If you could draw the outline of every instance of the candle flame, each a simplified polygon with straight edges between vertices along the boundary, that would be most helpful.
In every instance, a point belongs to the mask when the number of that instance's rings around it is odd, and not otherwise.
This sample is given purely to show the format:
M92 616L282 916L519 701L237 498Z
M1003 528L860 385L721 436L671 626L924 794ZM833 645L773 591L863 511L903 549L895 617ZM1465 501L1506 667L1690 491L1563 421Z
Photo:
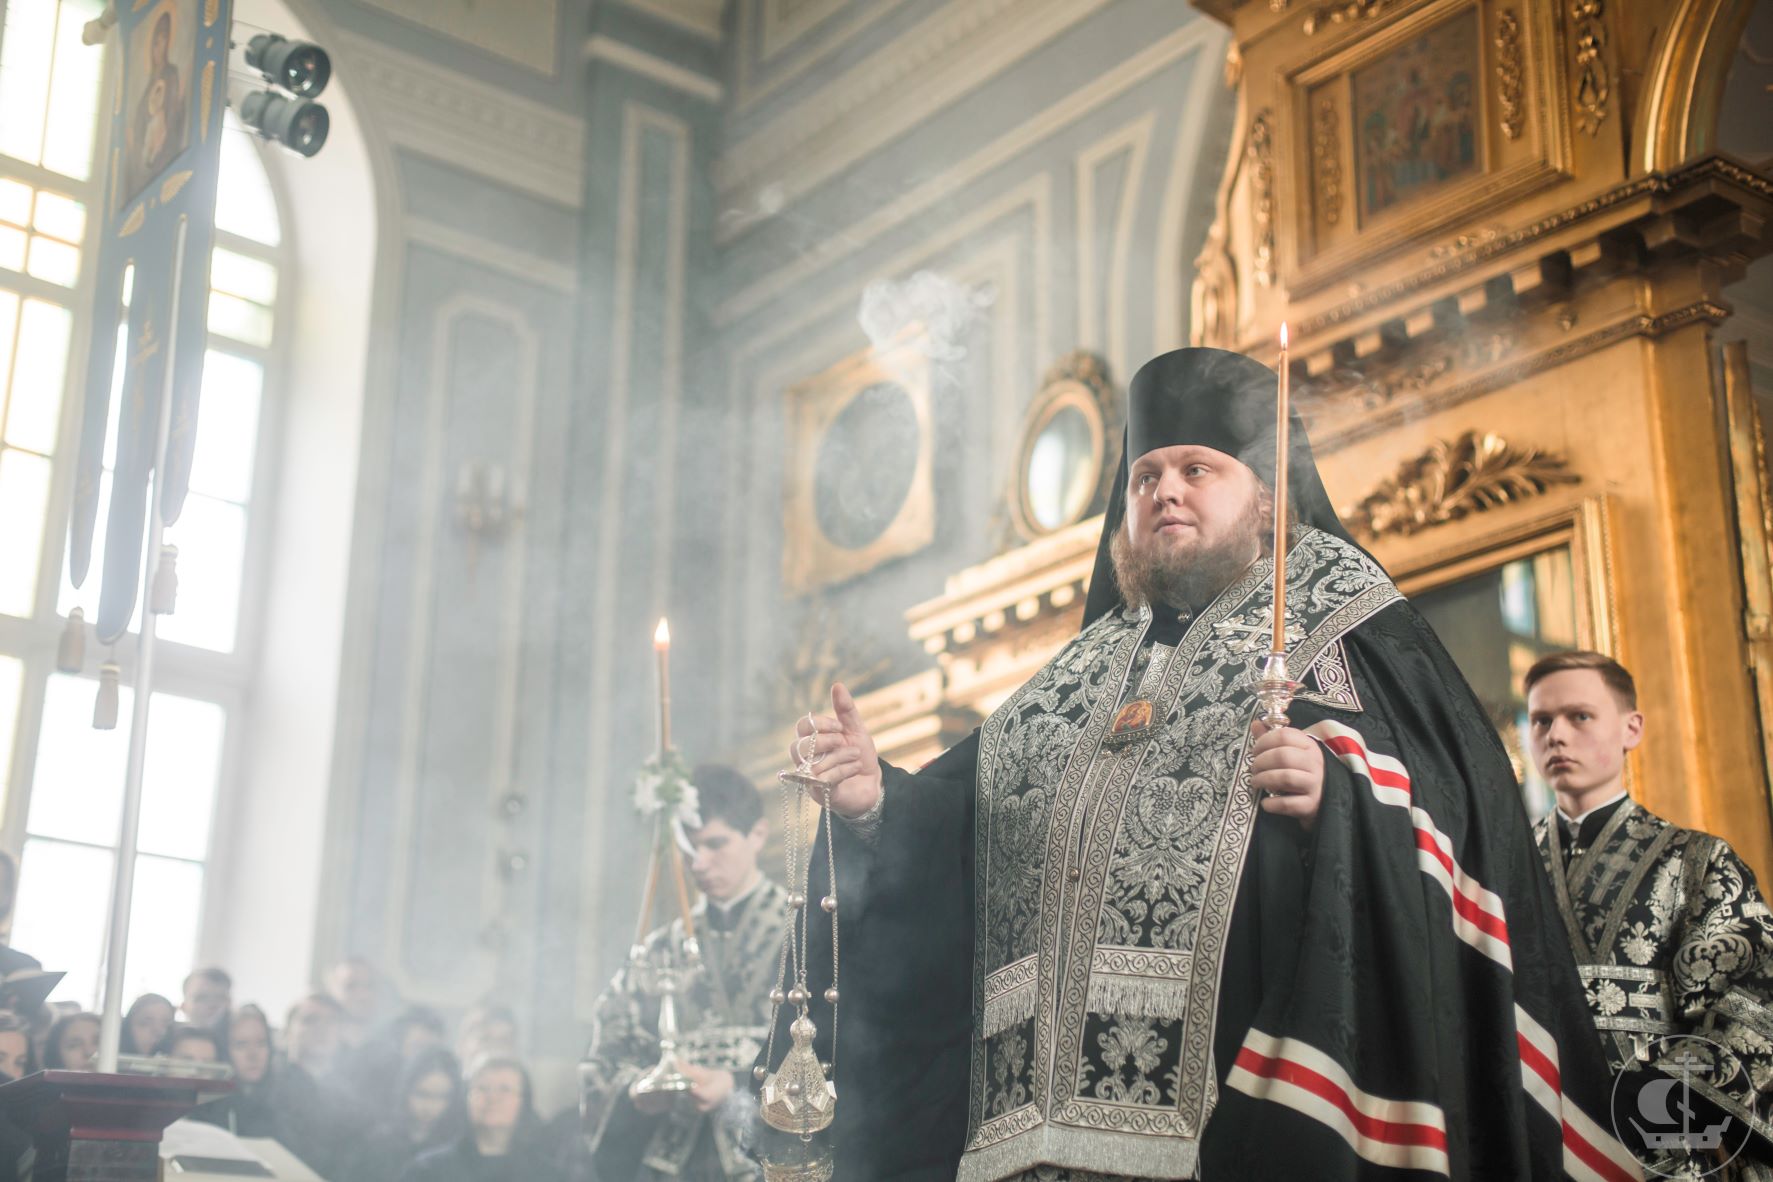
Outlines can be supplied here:
M654 635L654 645L656 649L663 650L668 648L670 644L670 633L667 618L661 617Z
M1289 346L1289 334L1287 322L1282 321L1280 326L1279 335L1279 342L1281 350L1286 350Z

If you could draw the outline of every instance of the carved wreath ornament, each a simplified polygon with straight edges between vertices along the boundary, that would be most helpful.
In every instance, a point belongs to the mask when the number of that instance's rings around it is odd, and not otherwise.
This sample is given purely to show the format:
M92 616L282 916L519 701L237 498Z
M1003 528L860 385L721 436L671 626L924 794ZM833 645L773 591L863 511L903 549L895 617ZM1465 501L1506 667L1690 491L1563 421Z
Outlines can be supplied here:
M1517 448L1498 435L1469 431L1452 441L1437 441L1428 451L1400 466L1399 470L1343 515L1350 529L1370 539L1407 535L1473 514L1541 495L1554 485L1576 483L1580 478L1568 471L1565 459L1536 447Z

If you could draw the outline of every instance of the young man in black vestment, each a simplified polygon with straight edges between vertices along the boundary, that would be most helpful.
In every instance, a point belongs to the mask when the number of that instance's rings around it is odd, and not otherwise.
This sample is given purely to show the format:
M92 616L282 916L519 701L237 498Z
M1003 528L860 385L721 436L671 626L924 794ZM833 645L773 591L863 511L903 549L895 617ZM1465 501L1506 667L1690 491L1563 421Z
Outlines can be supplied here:
M1651 1135L1676 1134L1654 1158L1655 1174L1692 1180L1717 1174L1721 1182L1773 1182L1773 1134L1762 1092L1773 1085L1773 918L1750 868L1723 839L1673 825L1632 800L1625 788L1626 757L1645 734L1634 678L1618 661L1595 651L1550 653L1524 676L1531 757L1556 794L1557 805L1534 829L1608 1061L1635 1098L1617 1107ZM1636 1130L1620 1129L1625 1142L1637 1150Z
M802 720L834 810L843 979L833 1138L838 1178L984 1181L1115 1178L1240 1179L1635 1179L1639 1168L1606 1126L1607 1076L1503 748L1443 646L1331 510L1299 418L1291 423L1287 638L1297 690L1290 729L1261 732L1253 684L1270 646L1272 557L1264 553L1274 473L1275 373L1239 354L1188 348L1156 358L1133 379L1121 477L1109 505L1081 633L968 738L916 775L881 764L850 695L835 687L832 715ZM815 978L813 1012L826 1058L833 1015ZM810 966L830 966L822 924L810 924ZM824 891L820 851L809 896Z

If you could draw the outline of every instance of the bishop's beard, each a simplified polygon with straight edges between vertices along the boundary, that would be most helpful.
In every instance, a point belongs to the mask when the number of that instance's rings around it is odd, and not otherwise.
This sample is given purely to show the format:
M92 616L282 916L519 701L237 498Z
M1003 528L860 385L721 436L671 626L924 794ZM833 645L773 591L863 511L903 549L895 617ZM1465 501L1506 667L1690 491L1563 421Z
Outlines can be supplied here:
M1116 530L1111 541L1111 557L1116 580L1128 605L1150 603L1198 609L1207 605L1250 567L1253 555L1267 552L1265 505L1253 496L1243 514L1232 524L1223 537L1210 542L1199 539L1187 546L1165 546L1154 534L1136 546L1124 526Z

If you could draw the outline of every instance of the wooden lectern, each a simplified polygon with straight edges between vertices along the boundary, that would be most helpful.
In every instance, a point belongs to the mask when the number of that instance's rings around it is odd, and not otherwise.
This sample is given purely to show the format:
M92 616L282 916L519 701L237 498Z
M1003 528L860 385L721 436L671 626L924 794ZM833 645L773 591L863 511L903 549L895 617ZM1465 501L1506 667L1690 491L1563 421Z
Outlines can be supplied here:
M159 1168L158 1146L165 1127L208 1099L231 1090L231 1084L216 1081L54 1070L39 1072L0 1087L0 1117L31 1138L35 1151L33 1182L155 1182Z

